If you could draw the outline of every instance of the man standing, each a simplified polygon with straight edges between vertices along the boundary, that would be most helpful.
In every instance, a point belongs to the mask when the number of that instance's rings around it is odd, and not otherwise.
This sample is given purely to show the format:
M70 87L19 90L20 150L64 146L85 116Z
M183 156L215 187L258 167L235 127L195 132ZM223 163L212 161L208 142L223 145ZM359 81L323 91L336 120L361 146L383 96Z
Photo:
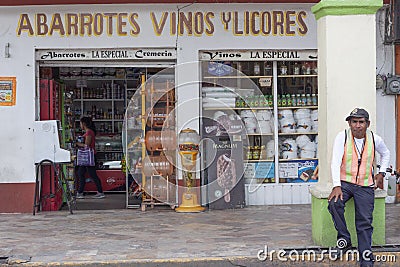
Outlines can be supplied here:
M383 180L385 175L385 171L389 163L390 153L381 137L371 132L368 128L370 126L369 115L367 111L360 108L355 108L346 119L350 128L341 132L336 136L334 144L331 167L331 171L333 183L333 188L328 198L329 203L328 208L331 214L337 233L338 244L337 249L343 253L352 247L351 242L350 234L347 227L344 215L345 204L350 198L354 198L355 216L355 221L357 233L359 258L361 267L368 266L373 266L373 257L371 249L372 243L372 217L374 206L374 189L379 188L383 189ZM380 172L374 176L375 151L380 155Z

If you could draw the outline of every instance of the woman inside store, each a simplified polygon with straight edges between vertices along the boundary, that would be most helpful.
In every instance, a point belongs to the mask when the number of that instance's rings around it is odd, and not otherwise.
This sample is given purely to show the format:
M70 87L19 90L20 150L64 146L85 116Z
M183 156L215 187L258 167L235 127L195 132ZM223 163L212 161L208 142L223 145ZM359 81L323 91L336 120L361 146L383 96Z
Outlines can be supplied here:
M83 192L86 182L85 173L88 172L91 178L94 182L97 188L97 193L92 197L98 199L105 198L102 188L101 182L96 172L96 166L77 166L77 175L79 183L78 192L76 198L80 199L84 198ZM94 123L90 117L82 117L80 120L80 125L81 129L85 132L81 141L76 143L77 147L87 147L93 149L94 155L96 154L95 145L95 139L96 131Z

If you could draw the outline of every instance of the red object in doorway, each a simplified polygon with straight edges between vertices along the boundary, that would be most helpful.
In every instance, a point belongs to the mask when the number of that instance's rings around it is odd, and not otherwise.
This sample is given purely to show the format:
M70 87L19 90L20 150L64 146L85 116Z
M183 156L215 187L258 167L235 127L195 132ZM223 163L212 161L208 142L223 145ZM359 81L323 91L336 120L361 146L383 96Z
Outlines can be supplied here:
M63 203L62 194L62 189L55 174L53 166L42 166L41 189L40 197L41 205L41 211L55 211L60 210Z
M56 120L60 118L60 104L59 106L60 101L59 97L60 93L60 84L53 80L44 79L40 79L40 120Z
M124 173L120 170L97 170L97 174L102 184L103 191L106 192L114 191L117 192L126 191L126 177ZM88 182L86 182L84 190L86 192L96 192L97 190L95 183L92 181ZM90 176L86 173L85 177L90 179Z
M53 166L41 166L41 186L40 195L42 210L45 211L55 211L60 209L63 203L62 192L61 187L55 174ZM44 79L40 79L39 83L40 103L40 120L56 120L60 118L60 84L54 80Z
M42 210L43 211L56 211L60 210L63 202L62 197L62 190L60 186L55 192L54 194L50 195L42 196L41 202Z

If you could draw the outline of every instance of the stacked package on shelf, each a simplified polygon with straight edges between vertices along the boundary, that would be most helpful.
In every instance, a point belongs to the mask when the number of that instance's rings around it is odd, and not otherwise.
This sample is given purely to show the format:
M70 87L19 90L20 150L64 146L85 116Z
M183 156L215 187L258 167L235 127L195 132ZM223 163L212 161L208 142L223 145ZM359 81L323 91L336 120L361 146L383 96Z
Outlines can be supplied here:
M236 99L237 94L233 88L223 87L203 87L202 89L203 97L202 99L204 108L233 108L235 107Z
M296 131L298 133L305 133L310 132L312 128L311 111L310 109L298 109L294 111L294 117L296 121L296 126L297 124Z
M296 143L300 151L299 155L301 159L302 158L314 158L316 155L317 146L315 142L311 141L311 139L306 135L301 135L296 138Z

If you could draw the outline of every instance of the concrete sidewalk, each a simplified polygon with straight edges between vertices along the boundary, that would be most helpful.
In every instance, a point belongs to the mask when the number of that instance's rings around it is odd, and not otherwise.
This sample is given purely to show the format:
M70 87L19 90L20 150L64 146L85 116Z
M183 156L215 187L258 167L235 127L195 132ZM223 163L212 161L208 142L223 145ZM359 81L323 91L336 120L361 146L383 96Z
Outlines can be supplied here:
M235 264L242 266L266 266L267 262L262 262L257 259L257 252L268 246L269 251L290 248L315 248L311 235L311 205L281 205L251 207L235 210L216 210L199 213L177 213L168 209L150 209L145 212L137 210L76 210L71 216L68 211L48 212L41 212L34 216L30 214L0 214L0 266L9 266L6 264L23 264L23 266L49 266L53 265L76 266L133 266L228 266ZM386 244L400 244L400 204L386 204ZM274 261L268 263L268 266L293 266L293 263ZM356 266L354 262L349 265L334 265L337 266Z

